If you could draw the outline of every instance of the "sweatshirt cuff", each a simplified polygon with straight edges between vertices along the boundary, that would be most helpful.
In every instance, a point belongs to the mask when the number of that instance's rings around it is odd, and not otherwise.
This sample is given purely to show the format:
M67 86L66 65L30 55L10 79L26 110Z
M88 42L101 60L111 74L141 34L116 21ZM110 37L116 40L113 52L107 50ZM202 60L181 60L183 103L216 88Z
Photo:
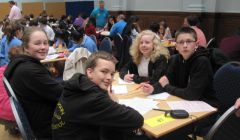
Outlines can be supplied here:
M174 90L177 88L169 84L167 84L164 88L164 90L172 95L175 95Z

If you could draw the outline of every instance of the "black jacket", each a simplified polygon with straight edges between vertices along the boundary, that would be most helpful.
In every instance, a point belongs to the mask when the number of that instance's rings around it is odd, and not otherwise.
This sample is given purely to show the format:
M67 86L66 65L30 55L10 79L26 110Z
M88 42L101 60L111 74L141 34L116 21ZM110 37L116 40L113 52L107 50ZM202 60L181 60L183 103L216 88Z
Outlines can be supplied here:
M63 89L62 85L60 84L52 78L48 70L36 59L32 57L25 55L21 55L12 60L7 67L4 74L9 81L18 99L22 105L25 112L30 123L30 125L34 133L37 138L51 138L51 121L56 104L60 96Z
M180 97L187 100L202 100L216 107L218 106L218 103L215 97L213 87L212 80L213 82L213 73L211 65L208 56L208 52L204 49L200 49L202 50L197 50L188 60L184 60L183 57L179 54L173 55L170 61L170 64L168 68L167 75L170 84L166 85L163 89L159 83L159 82L154 85L154 89L155 89L153 93L157 93L166 91L173 95Z
M120 74L120 78L124 79L124 76L129 73L128 72L128 70L130 74L134 74L133 80L135 83L139 83L148 81L151 83L149 84L154 84L158 81L161 76L165 75L166 69L167 71L167 65L168 61L162 54L154 63L151 61L149 61L148 70L148 77L145 77L139 76L138 71L138 66L134 63L132 59L121 69Z
M80 74L75 74L66 84L64 88L63 94L61 97L54 114L52 127L53 131L53 136L54 140L67 140L65 139L74 140L122 140L126 138L126 134L130 133L134 130L141 127L143 124L143 118L138 112L133 109L119 104L111 100L106 91L103 90L91 81L84 75Z

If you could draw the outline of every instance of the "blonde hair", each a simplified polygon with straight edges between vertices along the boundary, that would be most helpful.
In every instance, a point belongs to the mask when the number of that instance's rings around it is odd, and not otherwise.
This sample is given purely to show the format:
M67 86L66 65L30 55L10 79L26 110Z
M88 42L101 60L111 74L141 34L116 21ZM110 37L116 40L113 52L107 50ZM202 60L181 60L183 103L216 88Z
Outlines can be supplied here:
M142 57L142 54L139 49L140 44L142 36L146 35L150 35L153 36L153 50L150 56L150 61L154 63L158 57L159 58L162 55L168 60L170 56L168 49L160 44L160 40L158 36L153 32L149 30L145 30L143 31L137 35L136 39L133 42L132 46L130 48L130 54L132 57L134 63L138 65L138 63L139 65Z

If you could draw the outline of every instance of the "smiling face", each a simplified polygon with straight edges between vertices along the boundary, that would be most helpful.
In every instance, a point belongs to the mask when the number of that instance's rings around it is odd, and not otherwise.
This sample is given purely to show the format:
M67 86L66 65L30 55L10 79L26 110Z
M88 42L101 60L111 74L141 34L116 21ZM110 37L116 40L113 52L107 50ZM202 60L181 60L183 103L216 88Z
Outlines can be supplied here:
M144 35L141 37L139 49L141 53L142 53L144 57L148 58L151 54L153 50L154 46L153 44L153 40L154 36L150 35Z
M177 45L176 43L176 48L181 55L183 56L184 60L186 60L192 56L195 51L198 47L197 43L192 34L188 33L181 33L183 34L179 34L176 41Z
M31 56L39 60L44 60L47 55L49 47L48 40L48 39L46 35L43 31L34 31L34 32L30 34L29 39L28 46L26 47L25 48L26 53Z
M108 88L112 83L115 71L115 64L111 61L105 60L100 58L96 60L96 64L95 68L88 68L86 69L86 73L89 79L92 81L102 89L107 90Z

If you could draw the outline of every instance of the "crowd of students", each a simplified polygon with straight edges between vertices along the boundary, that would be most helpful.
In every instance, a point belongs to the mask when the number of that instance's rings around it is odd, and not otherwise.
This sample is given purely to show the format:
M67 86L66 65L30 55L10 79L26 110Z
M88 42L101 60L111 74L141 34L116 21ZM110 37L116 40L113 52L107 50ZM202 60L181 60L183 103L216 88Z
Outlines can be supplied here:
M150 25L149 30L142 31L138 23L139 19L137 16L132 16L125 22L125 15L119 14L116 20L114 16L109 16L108 12L104 7L104 1L99 1L99 8L94 9L90 17L86 17L80 14L74 21L66 16L62 16L58 23L59 27L55 28L51 22L54 18L49 18L46 13L42 13L40 18L34 19L24 22L29 19L27 16L25 20L11 20L7 19L4 21L3 32L4 34L1 40L0 48L1 76L5 76L9 81L26 114L33 132L37 139L79 139L83 140L92 139L122 139L135 139L140 138L135 132L142 127L144 119L138 112L131 108L118 104L116 98L110 89L112 83L117 61L113 55L106 52L98 51L98 41L94 41L91 36L98 38L97 30L109 30L110 35L113 39L118 33L122 36L129 36L133 42L129 50L130 58L129 62L122 67L119 72L121 78L127 82L133 82L141 84L142 90L146 95L167 92L175 96L188 100L199 100L204 101L217 108L221 105L215 97L212 83L214 74L212 68L206 49L206 39L203 32L197 26L198 21L196 16L190 16L185 18L183 27L177 30L176 34L172 35L170 28L165 21L155 22ZM72 76L69 80L60 82L55 80L51 75L46 67L42 65L40 61L46 58L50 44L57 48L62 45L71 52L80 47L86 48L92 54L88 59L86 63L85 74L78 73ZM180 132L175 131L168 135L159 139L165 140L174 138L183 139L188 138L188 134L192 132L193 125L189 125L189 127ZM173 35L175 37L177 54L170 56L168 49L162 46L160 42L164 39L172 39ZM196 125L207 126L214 124L214 119L209 117ZM2 84L1 84L1 94L7 95ZM143 135L140 139L151 139ZM236 108L239 108L239 99L236 103ZM0 99L1 104L4 99ZM11 116L10 120L15 120ZM11 112L8 105L8 111Z

